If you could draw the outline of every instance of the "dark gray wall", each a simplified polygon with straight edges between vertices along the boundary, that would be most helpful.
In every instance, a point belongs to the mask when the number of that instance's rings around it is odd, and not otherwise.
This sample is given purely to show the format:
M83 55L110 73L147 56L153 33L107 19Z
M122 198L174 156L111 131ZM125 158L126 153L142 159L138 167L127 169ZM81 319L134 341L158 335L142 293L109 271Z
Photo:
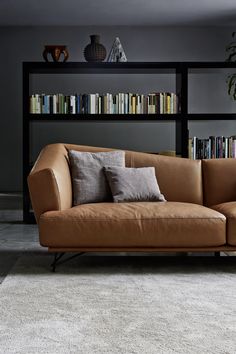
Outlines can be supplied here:
M22 156L22 61L42 61L43 44L67 44L71 61L83 61L83 49L89 41L89 34L100 34L102 42L109 51L115 37L119 36L129 61L210 61L225 60L225 46L231 39L232 28L176 28L142 27L1 27L0 32L1 53L0 58L0 75L1 81L0 96L1 108L0 131L0 164L1 168L0 181L0 191L21 191ZM66 142L142 150L143 151L158 151L168 149L174 149L175 142L174 125L169 123L135 123L131 122L103 123L73 123L54 123L47 124L39 123L33 123L32 130L32 157L34 159L43 145L53 142ZM34 78L33 83L34 89L43 92L83 92L83 90L104 92L115 91L116 87L120 90L141 92L151 90L169 90L173 87L174 81L173 77L156 76L152 78L139 76L135 77L93 77L83 76L83 78L77 76L69 77L64 76L55 78L47 77ZM227 95L225 82L227 73L221 72L197 76L193 74L189 83L190 89L189 106L191 112L234 112L236 103L231 101ZM236 133L236 126L232 121L212 123L208 122L191 124L191 135L207 136L211 134L231 135Z

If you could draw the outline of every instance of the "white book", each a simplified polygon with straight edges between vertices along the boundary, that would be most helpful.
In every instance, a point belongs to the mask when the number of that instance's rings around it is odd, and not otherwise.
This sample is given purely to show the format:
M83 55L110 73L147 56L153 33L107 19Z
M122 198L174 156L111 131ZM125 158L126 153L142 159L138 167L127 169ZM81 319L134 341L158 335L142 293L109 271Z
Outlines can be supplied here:
M52 97L53 104L52 107L53 105L52 109L53 107L53 112L50 112L51 113L56 114L57 112L57 95L54 94ZM49 111L50 111L50 95L49 97Z
M197 155L197 138L195 137L193 137L193 160L196 160L197 156L196 153Z
M70 98L71 114L75 114L76 112L76 103L75 96L73 95L71 95Z
M228 155L229 139L229 138L226 137L225 140L225 158L226 158L230 157Z
M96 94L90 94L89 97L90 98L89 101L89 113L91 114L95 114L96 112Z
M76 98L74 94L73 97L73 114L76 114Z

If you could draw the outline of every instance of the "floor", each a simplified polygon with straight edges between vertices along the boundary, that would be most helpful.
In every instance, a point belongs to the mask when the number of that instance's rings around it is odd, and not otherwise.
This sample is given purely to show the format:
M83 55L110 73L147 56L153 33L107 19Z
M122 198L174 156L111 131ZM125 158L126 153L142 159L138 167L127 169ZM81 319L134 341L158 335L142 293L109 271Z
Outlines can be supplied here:
M42 248L39 244L38 240L38 236L37 225L31 225L23 224L22 219L21 200L21 196L17 194L9 194L11 195L0 194L0 283L1 283L21 254L30 252L33 253L44 252L46 255L46 249Z

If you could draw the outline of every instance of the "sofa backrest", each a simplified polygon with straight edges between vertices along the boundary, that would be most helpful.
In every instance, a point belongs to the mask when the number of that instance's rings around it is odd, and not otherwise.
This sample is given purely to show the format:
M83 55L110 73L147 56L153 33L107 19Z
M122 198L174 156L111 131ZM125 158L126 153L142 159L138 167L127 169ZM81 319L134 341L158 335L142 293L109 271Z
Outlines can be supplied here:
M169 201L186 202L199 204L203 204L202 180L201 161L195 161L188 159L158 155L130 152L126 152L130 159L130 167L139 167L154 166L155 168L157 180L161 190L168 202Z
M161 191L169 202L170 201L186 202L199 204L203 204L203 197L201 161L195 161L188 159L143 153L130 151L126 151L126 167L143 167L154 166L155 168L157 180ZM115 149L100 148L85 146L66 144L65 147L72 150L93 152L106 151L110 151Z
M236 159L231 158L227 159L224 158L220 159L202 160L203 176L204 204L207 206L211 206L226 202L236 201Z

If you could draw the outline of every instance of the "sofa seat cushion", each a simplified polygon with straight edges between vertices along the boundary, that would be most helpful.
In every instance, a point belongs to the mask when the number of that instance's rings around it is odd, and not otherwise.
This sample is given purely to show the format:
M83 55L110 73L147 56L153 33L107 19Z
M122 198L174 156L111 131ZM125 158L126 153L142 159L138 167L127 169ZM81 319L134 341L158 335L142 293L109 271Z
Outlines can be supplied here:
M221 213L226 216L227 220L226 225L226 231L227 229L226 236L227 244L234 246L236 246L236 201L232 201L234 202L227 202L212 206L212 210L213 209Z
M188 203L170 202L161 203L157 202L134 202L121 204L113 203L102 203L81 205L62 211L52 211L44 213L40 218L39 225L40 239L42 246L55 247L122 247L198 247L220 246L225 244L226 240L225 236L226 230L226 217L216 211L200 205Z

